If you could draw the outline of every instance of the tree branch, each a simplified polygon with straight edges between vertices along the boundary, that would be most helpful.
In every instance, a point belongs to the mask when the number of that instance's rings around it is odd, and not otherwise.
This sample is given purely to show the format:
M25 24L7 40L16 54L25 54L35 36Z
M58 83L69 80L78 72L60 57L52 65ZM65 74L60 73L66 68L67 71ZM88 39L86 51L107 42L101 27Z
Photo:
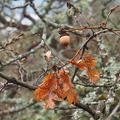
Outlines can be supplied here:
M37 87L27 84L29 83L22 82L13 77L9 77L3 73L1 71L0 73L0 77L8 81L8 82L16 84L29 89L30 90L35 90ZM75 106L77 106L77 107L82 109L86 111L92 115L95 120L98 120L99 117L95 111L91 109L88 105L85 105L81 103L76 103Z
M18 80L14 77L9 77L3 73L1 71L0 73L0 77L6 80L10 83L13 83L21 86L29 89L30 90L35 90L37 87L27 84L29 83L22 82Z
M94 120L98 120L100 116L91 108L87 105L80 103L76 103L75 106L77 106L77 107L82 109L86 111L90 114L91 114L94 119Z
M27 7L26 5L23 9L23 13L24 17L26 17L27 18L33 22L34 25L36 21L36 20L28 14L27 13L26 9ZM27 4L27 0L26 0L26 4ZM30 2L29 3L30 5Z
M2 62L2 66L1 64L0 68L8 65L12 63L12 62L16 62L15 61L26 57L31 54L35 52L39 49L40 49L43 44L40 42L36 47L25 53L19 55L14 58L9 59L6 63L3 64Z
M6 26L15 27L22 30L26 30L31 26L20 24L19 22L19 24L11 21L7 21L4 17L0 15L0 22Z
M14 7L12 7L8 4L6 3L5 2L4 7L6 7L12 10L15 9L21 9L31 4L29 3L31 2L27 2L23 5L18 6Z

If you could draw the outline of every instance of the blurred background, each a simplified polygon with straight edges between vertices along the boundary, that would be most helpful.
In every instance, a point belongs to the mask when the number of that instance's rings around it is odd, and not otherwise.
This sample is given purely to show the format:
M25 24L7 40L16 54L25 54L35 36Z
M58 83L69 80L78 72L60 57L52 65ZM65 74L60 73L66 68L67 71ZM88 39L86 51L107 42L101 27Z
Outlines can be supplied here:
M44 78L49 71L45 72L50 67L55 64L61 66L73 57L78 49L80 49L81 45L85 41L88 34L92 34L91 30L86 30L74 32L69 32L70 38L70 44L66 47L62 46L59 42L60 36L58 33L58 29L62 27L68 28L73 27L79 27L86 26L88 22L91 26L99 26L103 22L104 22L109 12L110 8L120 4L120 0L0 0L0 72L4 73L7 76L11 76L22 82L24 82L33 86L39 86L39 84L43 82ZM75 88L78 95L79 102L86 104L90 104L92 108L98 110L102 119L108 118L110 120L120 120L120 80L119 76L120 62L120 46L120 37L111 33L106 33L98 36L91 41L88 45L88 54L96 58L97 64L97 68L102 74L100 81L96 85L105 85L109 84L111 87L98 87L82 86L83 83L86 84L88 83L88 79L84 71L78 71L78 75L80 73L81 81L75 76L75 82L79 84L75 84ZM91 115L83 110L72 105L68 106L67 102L65 100L61 102L56 102L56 107L52 110L44 110L44 102L40 102L36 103L33 99L34 99L33 90L28 89L21 86L13 83L9 83L4 79L0 77L0 120L8 120L6 119L15 120L92 120ZM120 29L120 8L118 8L109 16L107 27L111 28ZM78 13L72 9L68 9L66 5L67 1L71 2L74 6L78 8L85 17L87 21L86 22L82 15ZM53 59L49 62L45 60L44 54L50 50L54 54ZM71 76L74 72L74 68L69 65L67 67L69 70ZM99 30L93 30L96 32ZM116 83L116 79L118 80Z

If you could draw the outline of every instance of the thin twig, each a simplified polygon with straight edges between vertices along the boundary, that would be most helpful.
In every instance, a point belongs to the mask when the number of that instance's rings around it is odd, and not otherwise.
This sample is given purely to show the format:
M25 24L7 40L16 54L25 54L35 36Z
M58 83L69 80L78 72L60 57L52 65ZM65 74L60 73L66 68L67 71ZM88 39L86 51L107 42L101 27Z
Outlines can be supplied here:
M1 93L2 91L5 87L6 87L9 82L8 81L5 83L4 84L0 90Z

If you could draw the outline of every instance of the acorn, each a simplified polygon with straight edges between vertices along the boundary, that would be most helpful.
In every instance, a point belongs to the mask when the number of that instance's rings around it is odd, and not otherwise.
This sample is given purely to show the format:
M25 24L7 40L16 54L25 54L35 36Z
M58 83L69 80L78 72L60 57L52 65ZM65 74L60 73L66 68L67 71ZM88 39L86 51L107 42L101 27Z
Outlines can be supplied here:
M62 28L60 28L59 27L58 32L60 35L60 44L66 47L67 47L67 46L70 42L70 37L68 33Z
M67 46L70 42L70 37L68 33L64 33L66 34L62 34L60 37L60 44L66 47L67 47Z

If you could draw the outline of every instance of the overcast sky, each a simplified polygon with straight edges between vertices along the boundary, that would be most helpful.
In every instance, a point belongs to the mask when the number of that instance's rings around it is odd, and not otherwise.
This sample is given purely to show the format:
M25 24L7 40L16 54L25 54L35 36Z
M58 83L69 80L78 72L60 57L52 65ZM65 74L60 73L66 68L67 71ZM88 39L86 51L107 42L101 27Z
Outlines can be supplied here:
M25 0L12 0L12 6L10 7L15 7L24 5ZM14 17L15 19L20 20L22 14L20 13L22 13L22 9L16 9L14 10L15 16ZM33 9L29 6L27 6L27 11L30 15L36 19L39 19L39 17L35 14ZM34 3L36 7L39 7L40 4L43 3L44 0L34 0ZM25 17L22 21L22 24L27 24L28 25L32 24L32 22L26 18ZM7 14L11 14L10 9L9 8L5 8L4 10ZM11 19L7 17L7 20L9 20ZM45 2L44 3L45 5Z

